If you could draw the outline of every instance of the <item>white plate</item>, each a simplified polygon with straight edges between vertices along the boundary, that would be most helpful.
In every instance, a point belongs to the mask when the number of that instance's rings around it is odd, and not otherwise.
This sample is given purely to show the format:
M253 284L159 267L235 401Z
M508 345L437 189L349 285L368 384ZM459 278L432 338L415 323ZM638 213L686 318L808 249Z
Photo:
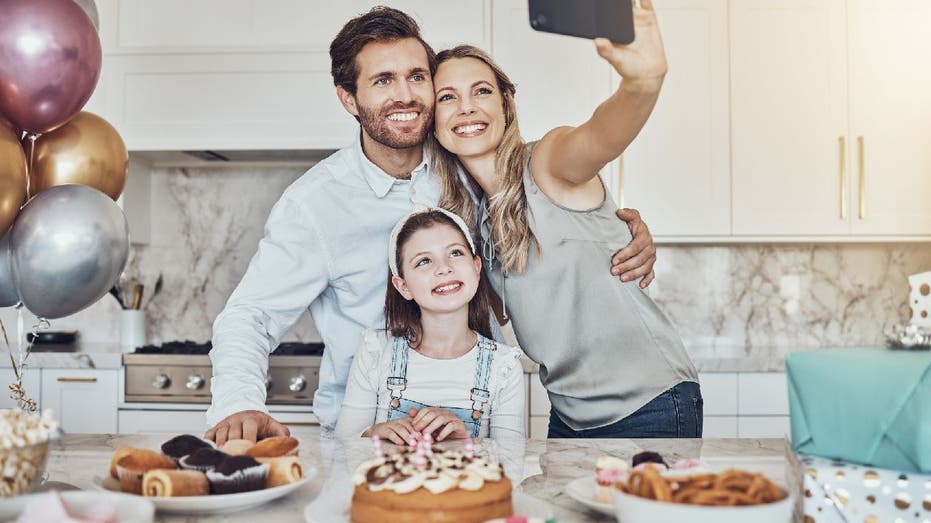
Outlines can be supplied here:
M587 476L575 479L566 485L566 493L572 498L582 504L598 512L611 516L615 515L615 508L613 503L603 503L595 500L595 493L596 483L594 477Z
M346 502L328 503L324 496L319 496L316 500L308 505L305 510L304 516L307 523L349 523L349 504ZM553 517L552 509L547 503L520 492L513 492L512 501L515 514L524 515L544 519ZM337 503L342 506L336 506Z
M122 523L152 523L154 515L154 505L147 499L136 496L106 492L84 491L74 491L59 492L64 501L73 512L79 515L96 504L104 503L115 508L118 520ZM39 497L50 495L47 493L40 493L0 499L0 521L12 520L18 517L27 504Z
M308 466L304 466L304 478L297 482L276 487L233 494L198 496L164 497L144 497L143 499L150 500L158 511L166 513L201 514L212 514L237 511L257 506L287 495L303 486L316 475L316 468ZM109 476L102 478L95 476L93 480L95 485L102 489L115 492L120 492L119 481Z

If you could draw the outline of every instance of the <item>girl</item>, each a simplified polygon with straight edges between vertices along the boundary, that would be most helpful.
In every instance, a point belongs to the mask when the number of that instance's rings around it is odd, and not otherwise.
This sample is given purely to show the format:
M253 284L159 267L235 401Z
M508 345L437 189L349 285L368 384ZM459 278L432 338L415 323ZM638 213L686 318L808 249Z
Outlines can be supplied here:
M365 331L363 342L353 361L336 429L338 435L375 436L402 445L415 433L430 434L439 442L447 438L524 436L524 414L525 396L518 349L491 342L487 280L481 277L482 265L465 223L456 215L438 208L413 211L393 228L389 244L390 279L386 294L386 331Z
M622 153L644 125L657 99L666 70L664 51L650 0L634 8L636 40L628 46L617 46L602 38L595 41L599 55L609 62L623 78L620 87L581 127L556 127L536 143L524 144L519 133L514 102L515 86L485 52L466 45L439 53L434 85L436 91L435 136L443 148L436 147L433 160L444 183L441 205L476 224L481 233L482 251L492 284L505 303L521 348L540 365L540 376L552 403L548 437L701 437L702 401L695 369L674 327L651 299L634 282L618 283L604 270L603 257L619 250L630 234L614 216L616 206L597 174L601 168ZM464 187L457 174L462 168L471 178ZM478 206L468 193L479 195Z

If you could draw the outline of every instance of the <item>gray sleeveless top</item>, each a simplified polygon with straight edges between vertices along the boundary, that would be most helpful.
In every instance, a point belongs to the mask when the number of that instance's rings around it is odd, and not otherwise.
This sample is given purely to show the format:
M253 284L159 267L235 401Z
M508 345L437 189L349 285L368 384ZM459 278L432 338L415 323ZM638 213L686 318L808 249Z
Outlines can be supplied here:
M523 177L528 205L528 222L541 248L541 256L532 247L525 273L503 275L495 253L486 201L481 202L479 218L483 256L493 288L504 300L520 346L527 355L540 365L540 377L555 411L566 424L576 430L596 428L622 420L668 389L683 381L698 381L697 373L674 326L636 281L624 283L610 273L611 257L632 239L627 225L615 215L617 207L605 186L605 200L599 207L584 211L567 209L550 200L535 183L531 175L530 156L535 143L527 144L527 161Z

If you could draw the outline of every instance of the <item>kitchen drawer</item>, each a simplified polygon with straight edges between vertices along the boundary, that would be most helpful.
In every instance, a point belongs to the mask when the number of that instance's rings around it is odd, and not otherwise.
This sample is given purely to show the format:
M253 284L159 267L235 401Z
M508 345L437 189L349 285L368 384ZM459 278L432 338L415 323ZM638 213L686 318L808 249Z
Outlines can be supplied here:
M711 416L705 415L703 418L703 432L702 436L705 438L736 438L738 435L738 418L735 416Z
M549 416L551 405L546 391L539 378L539 374L532 374L529 379L530 383L529 388L529 402L530 408L528 413L532 416Z
M787 416L789 411L786 373L740 373L738 377L738 412L740 416L749 415L772 416Z
M197 410L193 411L189 410L171 411L165 410L120 410L118 415L119 433L124 434L168 434L172 435L185 434L190 434L200 437L206 432L207 428L205 418L205 411Z
M735 416L738 412L738 373L700 373L699 377L701 392L704 403L703 411L705 415L728 416Z
M119 395L118 384L120 370L113 369L42 369L42 398L43 408L50 408L59 420L63 431L67 433L116 433L118 428L117 406Z
M548 434L549 416L530 416L528 439L546 439Z
M740 416L738 419L738 437L745 438L781 438L790 436L790 420L788 416Z

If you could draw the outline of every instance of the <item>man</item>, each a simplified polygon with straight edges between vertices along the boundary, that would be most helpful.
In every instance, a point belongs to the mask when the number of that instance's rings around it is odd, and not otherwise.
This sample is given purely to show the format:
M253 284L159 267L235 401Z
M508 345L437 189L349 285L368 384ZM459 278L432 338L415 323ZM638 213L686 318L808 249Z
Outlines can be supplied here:
M313 411L324 427L332 428L336 422L352 359L365 328L384 328L383 304L387 282L387 239L394 224L419 204L436 205L440 191L438 180L432 174L422 145L433 124L434 91L431 76L435 68L435 52L421 39L416 21L398 10L379 7L348 22L330 44L331 69L338 96L345 109L362 124L358 141L317 164L287 189L270 213L260 245L239 285L214 323L212 359L212 404L206 416L212 426L205 436L221 444L229 439L255 439L288 433L288 429L269 416L265 407L265 378L269 353L308 307L326 346ZM650 235L635 210L618 212L628 224L635 239L612 258L612 271L626 281L643 276L642 287L652 281L655 252Z

